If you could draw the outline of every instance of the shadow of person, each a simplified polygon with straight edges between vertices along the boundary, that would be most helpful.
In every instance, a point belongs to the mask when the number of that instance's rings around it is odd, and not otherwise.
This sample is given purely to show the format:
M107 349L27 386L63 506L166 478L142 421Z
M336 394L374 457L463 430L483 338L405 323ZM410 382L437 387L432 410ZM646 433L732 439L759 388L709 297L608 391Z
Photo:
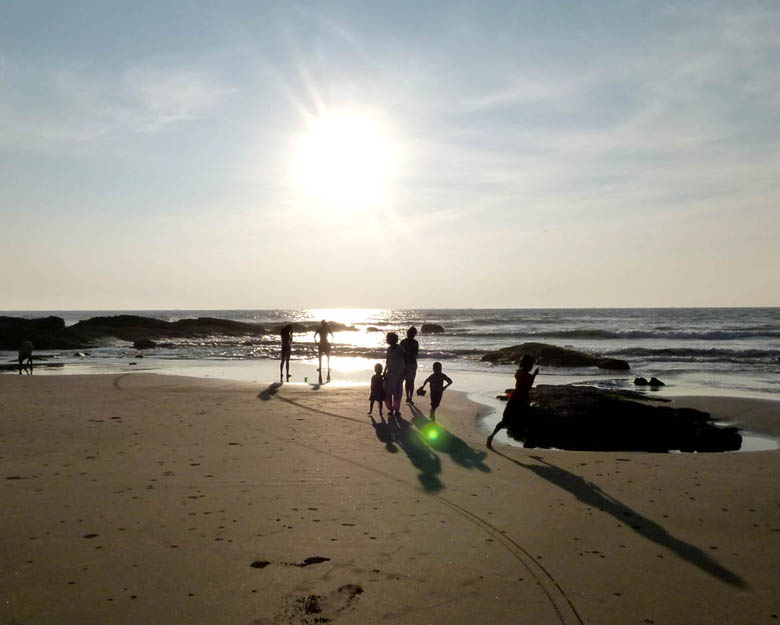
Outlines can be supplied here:
M440 423L430 420L413 404L410 408L413 416L412 422L422 434L422 438L433 450L448 454L456 464L471 469L477 469L483 472L491 472L491 468L482 461L488 456L486 452L472 448L464 441L447 430L441 427Z
M671 535L659 524L643 516L603 491L596 485L537 456L530 457L542 464L525 464L499 451L494 451L499 455L523 468L528 469L543 479L569 492L585 504L608 514L617 519L645 538L667 549L682 559L690 563L716 578L732 586L744 589L750 587L742 578L717 562L700 549Z
M382 416L380 416L380 421L375 421L372 415L369 415L377 437L380 442L384 443L387 451L391 453L397 453L398 449L394 443L393 438L393 434L390 425L386 422Z
M424 489L429 492L437 492L445 488L438 476L441 471L441 463L439 458L423 441L417 431L410 427L410 424L397 415L388 419L389 430L393 439L405 453L415 468L420 471L418 478Z
M267 388L263 390L258 394L258 398L262 400L267 401L271 399L278 391L282 384L281 382L275 382L270 384Z

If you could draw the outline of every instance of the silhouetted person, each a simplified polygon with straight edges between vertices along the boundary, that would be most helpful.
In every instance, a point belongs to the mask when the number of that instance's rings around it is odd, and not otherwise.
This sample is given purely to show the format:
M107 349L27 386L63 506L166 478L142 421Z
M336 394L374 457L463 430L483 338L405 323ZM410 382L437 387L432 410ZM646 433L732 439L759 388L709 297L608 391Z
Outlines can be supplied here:
M497 432L505 428L511 433L521 434L523 427L523 420L530 408L530 391L535 379L539 372L539 367L532 374L531 371L535 359L530 355L526 354L521 359L520 366L515 374L516 384L508 401L501 420L495 427L494 431L487 437L487 447L492 449L492 441Z
M435 411L439 406L444 392L453 382L447 375L442 372L442 364L436 361L433 365L433 372L424 382L418 391L421 395L424 394L424 389L426 385L430 385L430 403L431 401L430 419L435 421Z
M332 331L329 328L327 322L323 319L319 327L314 333L314 339L317 344L319 365L318 369L319 375L319 382L322 383L322 358L324 354L327 358L327 365L328 369L327 374L327 381L330 381L330 356L331 346L327 336L335 338Z
M404 378L406 364L403 350L398 343L398 334L391 332L386 335L386 341L388 345L384 375L385 383L384 382L385 398L389 416L400 416L400 407L403 391L402 387Z
M33 358L32 360L33 344L29 341L23 341L19 347L18 356L19 374L22 374L23 368L28 374L32 375L33 371Z
M287 324L281 328L281 351L280 374L280 382L283 381L283 369L286 364L286 380L290 381L290 375L289 371L292 346L292 324Z
M383 418L383 404L385 399L384 382L384 378L382 374L383 368L381 364L377 363L374 368L375 374L371 377L370 398L369 396L370 404L368 415L372 415L374 402L378 402L378 406L380 418Z
M417 358L419 351L419 344L415 337L417 334L417 328L413 326L407 330L407 338L403 339L400 344L406 356L405 385L406 402L413 404L414 385L417 371Z

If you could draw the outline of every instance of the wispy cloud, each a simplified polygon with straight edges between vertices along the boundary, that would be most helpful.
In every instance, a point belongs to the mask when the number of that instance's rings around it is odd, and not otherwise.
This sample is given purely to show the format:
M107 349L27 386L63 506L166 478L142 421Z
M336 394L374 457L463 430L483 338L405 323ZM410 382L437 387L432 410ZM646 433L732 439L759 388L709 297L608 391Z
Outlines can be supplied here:
M117 139L140 133L158 132L217 114L220 105L237 91L205 70L186 67L157 67L146 65L133 65L111 75L88 64L71 64L54 68L31 67L6 61L0 91L0 144L19 149L48 149L103 140Z

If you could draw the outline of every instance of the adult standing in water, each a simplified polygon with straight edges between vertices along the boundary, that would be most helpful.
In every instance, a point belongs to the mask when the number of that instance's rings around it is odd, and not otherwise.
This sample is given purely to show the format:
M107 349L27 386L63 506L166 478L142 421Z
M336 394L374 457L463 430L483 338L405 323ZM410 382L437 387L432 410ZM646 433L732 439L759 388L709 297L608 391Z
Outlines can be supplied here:
M407 330L406 338L401 341L400 345L404 351L406 359L406 368L404 377L405 381L405 388L406 402L412 404L414 403L413 399L415 379L417 370L417 358L419 351L419 344L415 337L417 334L417 328L413 326Z
M283 382L283 369L286 364L286 381L290 381L290 375L289 371L290 365L292 338L292 324L287 324L281 328L281 351L280 374L280 382Z
M320 325L314 333L314 339L318 349L318 357L319 365L318 369L319 377L319 382L322 383L322 358L324 354L327 358L327 365L328 369L327 374L327 381L330 382L330 355L331 347L328 336L335 338L326 321L323 319Z
M398 335L394 332L389 332L386 336L386 341L388 345L386 354L385 379L385 399L388 410L388 416L400 416L400 407L403 391L403 384L406 364L403 350L398 343Z

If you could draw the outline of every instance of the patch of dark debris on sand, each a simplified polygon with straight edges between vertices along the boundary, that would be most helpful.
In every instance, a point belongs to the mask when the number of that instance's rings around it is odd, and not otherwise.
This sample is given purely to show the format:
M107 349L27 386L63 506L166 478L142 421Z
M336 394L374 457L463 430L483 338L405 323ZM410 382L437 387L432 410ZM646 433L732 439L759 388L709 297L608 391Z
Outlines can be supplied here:
M304 568L312 565L330 561L331 558L319 556L312 556L305 558L301 563L285 562L281 563L287 566L292 566L300 568ZM256 560L249 565L252 568L262 569L271 564L271 562L263 560Z
M357 584L346 584L325 595L312 594L301 597L297 597L290 599L284 612L274 621L279 624L290 625L312 625L331 622L341 613L353 606L359 595L363 593L363 588Z

